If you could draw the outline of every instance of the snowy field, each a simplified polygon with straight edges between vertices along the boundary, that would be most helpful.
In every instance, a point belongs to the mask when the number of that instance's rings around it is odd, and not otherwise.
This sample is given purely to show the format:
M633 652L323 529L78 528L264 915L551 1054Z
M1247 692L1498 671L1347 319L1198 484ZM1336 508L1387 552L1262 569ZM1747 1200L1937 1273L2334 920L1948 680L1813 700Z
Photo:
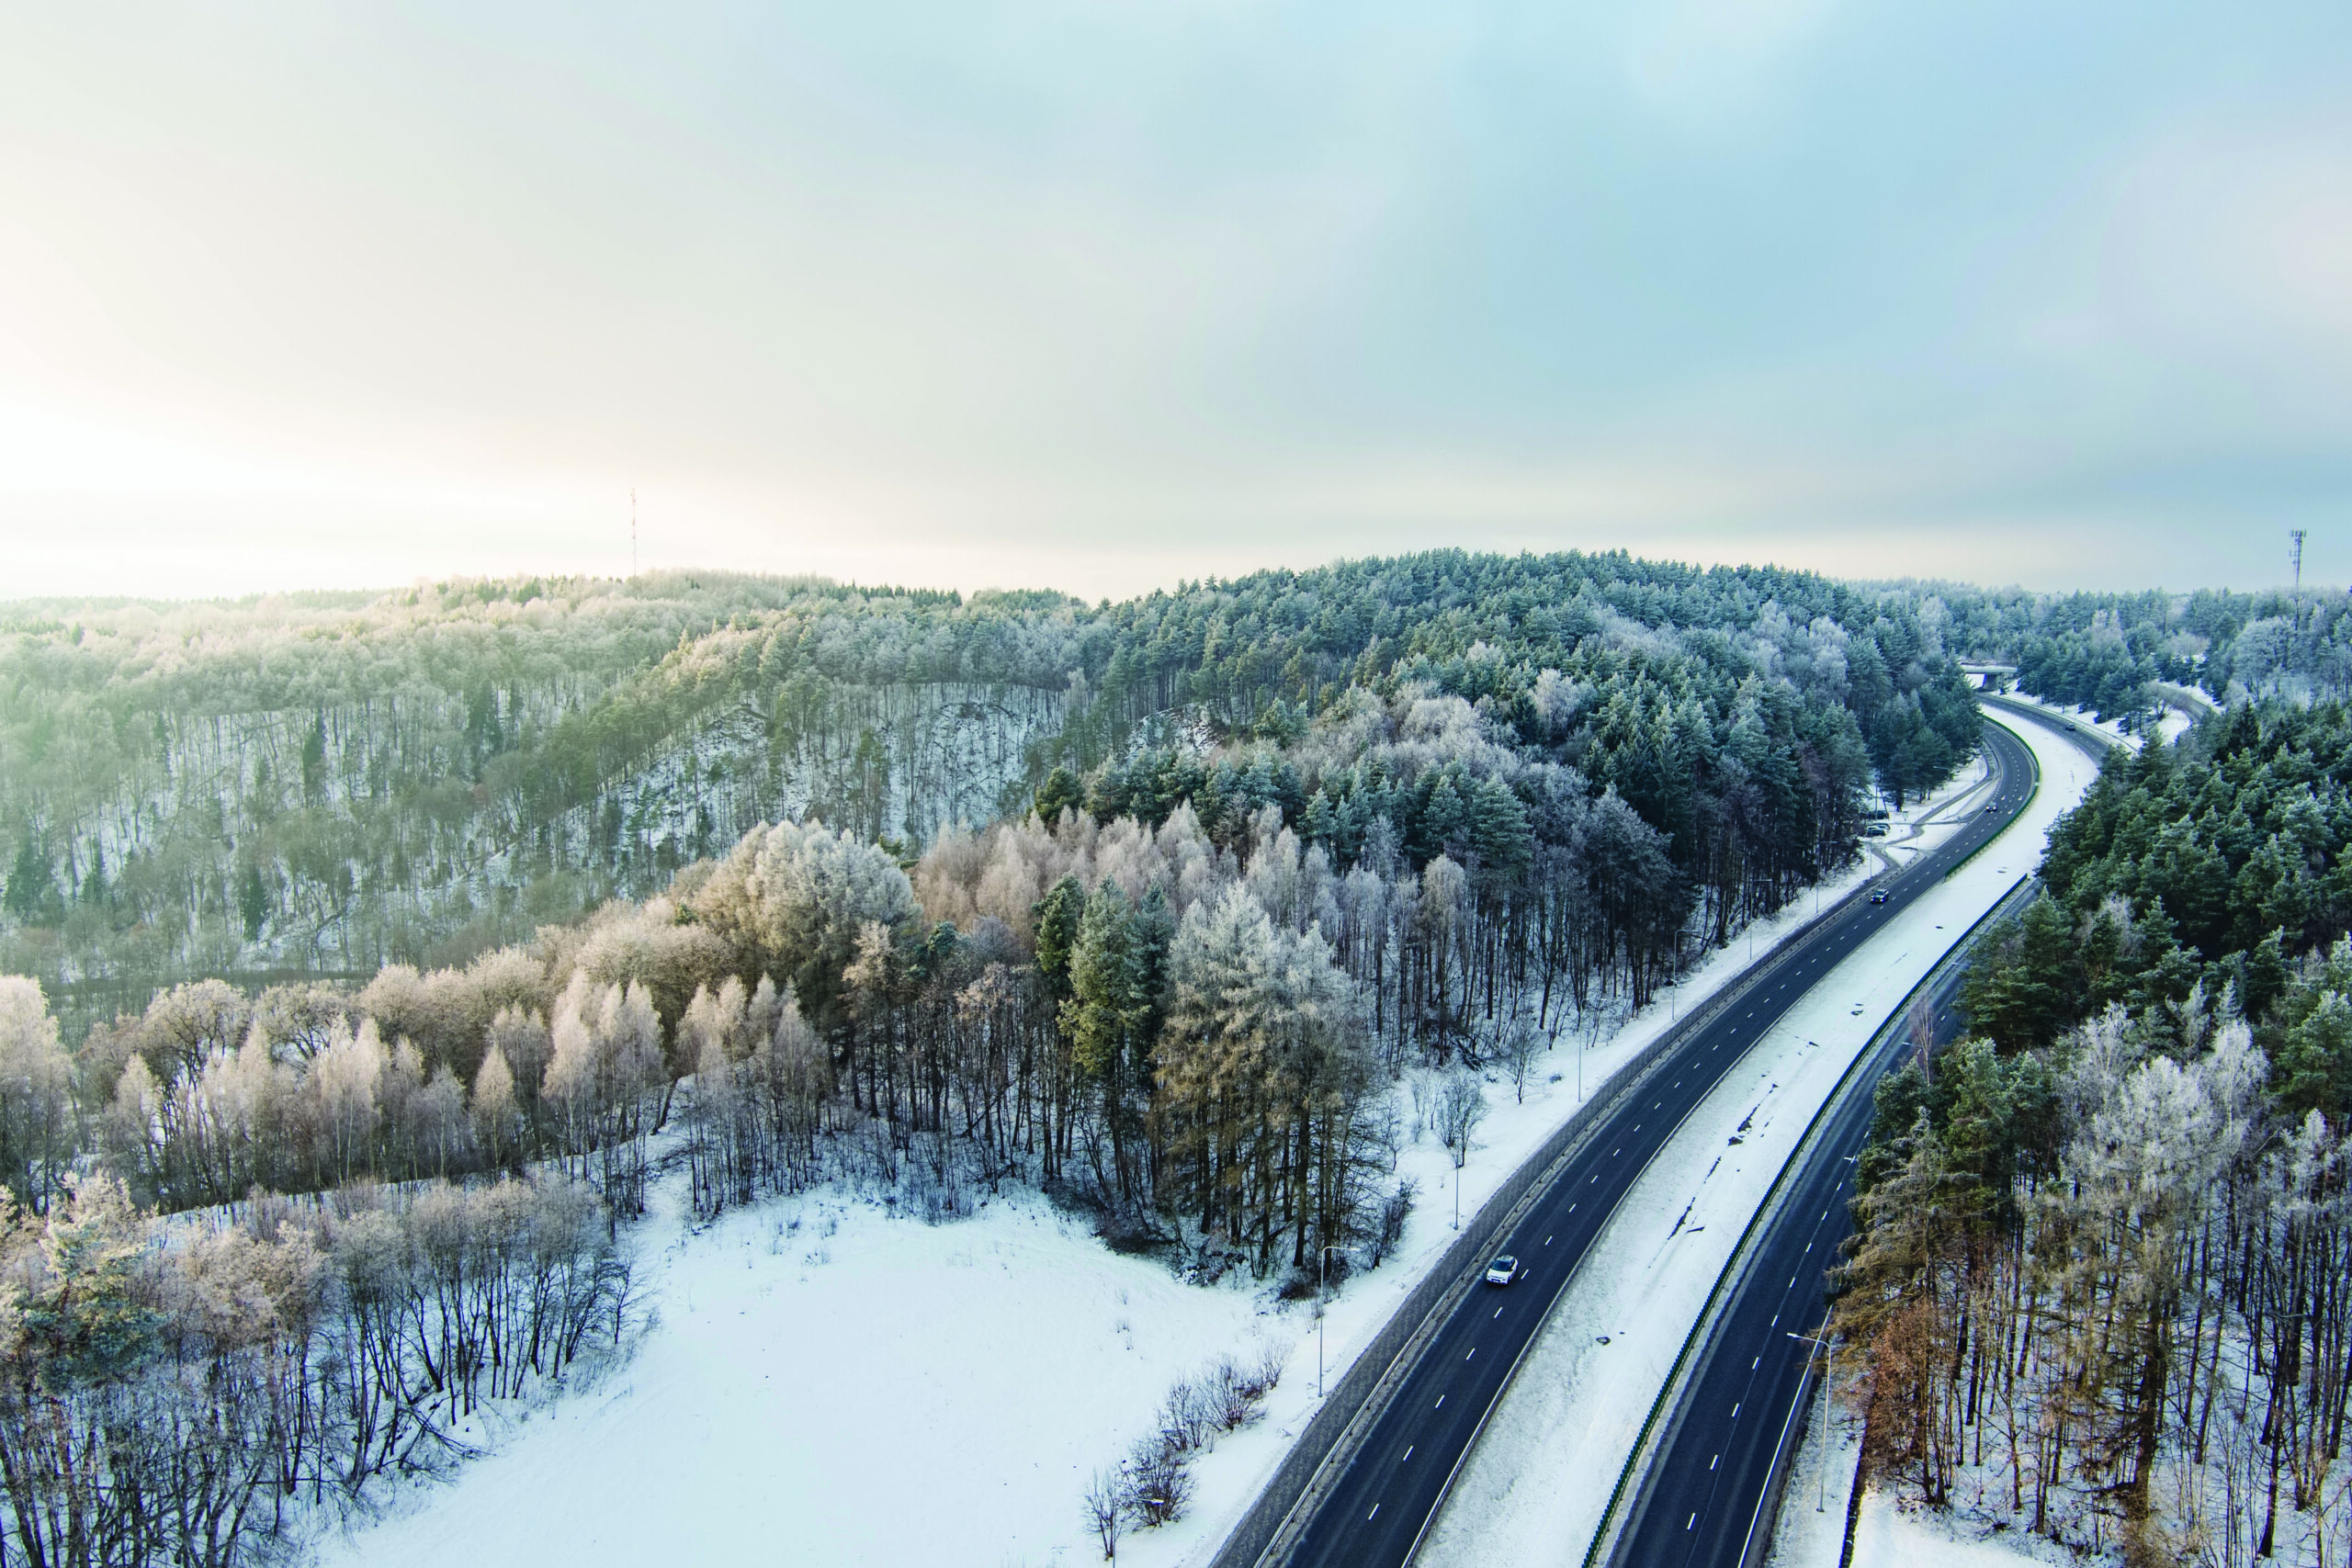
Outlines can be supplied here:
M661 1319L604 1385L556 1404L502 1435L496 1451L447 1485L413 1492L387 1521L326 1546L322 1562L375 1565L496 1564L514 1568L651 1563L1078 1563L1100 1557L1082 1540L1078 1500L1086 1474L1143 1427L1169 1384L1225 1351L1252 1353L1271 1325L1250 1292L1183 1286L1157 1263L1112 1254L1086 1229L1035 1200L997 1201L966 1222L934 1226L890 1216L879 1205L818 1194L740 1211L646 1261ZM639 1230L649 1240L678 1233L658 1213Z
M1159 1262L1112 1254L1080 1223L1031 1198L995 1200L968 1219L934 1226L894 1216L874 1202L823 1190L735 1212L696 1235L660 1211L640 1226L640 1283L657 1316L628 1358L598 1387L473 1437L492 1451L446 1484L413 1489L375 1523L321 1543L322 1564L395 1568L462 1561L514 1568L757 1560L772 1563L1074 1565L1101 1560L1080 1510L1086 1478L1149 1431L1170 1386L1221 1356L1282 1355L1286 1370L1258 1426L1225 1437L1193 1467L1197 1490L1187 1518L1122 1540L1120 1560L1150 1568L1199 1564L1210 1556L1317 1406L1317 1338L1311 1303L1283 1303L1247 1279L1209 1290L1178 1283ZM1900 965L1940 953L1933 926L1965 919L1958 902L1896 942L1883 978L1832 1003L1786 1074L1774 1065L1735 1073L1728 1100L1776 1137L1748 1140L1741 1165L1704 1179L1683 1158L1650 1206L1702 1196L1721 1219L1661 1251L1656 1225L1629 1227L1629 1263L1702 1279L1664 1354L1670 1359L1728 1245L1778 1158L1842 1066L1839 1042L1860 1043L1877 1020L1846 1010L1908 989ZM1653 1007L1594 1041L1565 1034L1536 1069L1521 1103L1498 1076L1459 1189L1466 1216L1604 1080L1683 1013L1739 977L1753 960L1747 939L1711 957ZM1337 1292L1321 1327L1328 1387L1453 1239L1454 1171L1431 1132L1405 1145L1398 1169L1418 1180L1420 1197L1397 1255ZM1882 850L1898 861L1931 842L1982 795L1982 766L1899 816ZM1947 887L2008 885L2032 863L2006 838ZM1641 1345L1628 1343L1610 1403L1646 1407ZM1810 897L1754 931L1753 958L1764 957L1815 909ZM2042 750L2048 802L2080 756L2054 738ZM1655 1323L1652 1307L1628 1314L1623 1294L1577 1310ZM1824 903L1879 870L1869 863L1823 891Z
M1823 979L1718 1087L1642 1175L1563 1297L1462 1473L1419 1561L1429 1565L1580 1562L1634 1439L1747 1222L1820 1106L1873 1033L1960 934L2037 865L2052 820L2075 802L2096 775L2087 759L2069 742L2029 722L2015 727L2041 761L2042 792L2014 825ZM1932 845L1963 812L1930 801L1918 839L1896 841L1893 853Z

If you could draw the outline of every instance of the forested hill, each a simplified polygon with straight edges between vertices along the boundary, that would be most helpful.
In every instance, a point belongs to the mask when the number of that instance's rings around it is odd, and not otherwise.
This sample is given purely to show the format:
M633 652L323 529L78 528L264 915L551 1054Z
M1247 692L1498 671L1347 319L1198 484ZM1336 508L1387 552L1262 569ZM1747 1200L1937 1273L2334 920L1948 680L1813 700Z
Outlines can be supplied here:
M1459 694L1504 749L1571 769L1595 795L1611 788L1663 834L1689 881L1814 875L1871 771L1898 790L1940 779L1973 748L1975 719L1933 600L1768 569L1702 570L1612 555L1498 558L1444 552L1216 581L1091 607L1051 592L960 595L722 574L434 583L379 596L316 594L196 604L21 602L0 610L0 970L40 976L74 1027L189 976L367 976L384 962L455 963L617 897L641 897L763 820L816 817L912 853L946 826L1022 811L1053 768L1120 779L1143 757L1163 784L1225 791L1236 820L1272 801L1304 823L1310 801L1283 796L1274 766L1355 691Z

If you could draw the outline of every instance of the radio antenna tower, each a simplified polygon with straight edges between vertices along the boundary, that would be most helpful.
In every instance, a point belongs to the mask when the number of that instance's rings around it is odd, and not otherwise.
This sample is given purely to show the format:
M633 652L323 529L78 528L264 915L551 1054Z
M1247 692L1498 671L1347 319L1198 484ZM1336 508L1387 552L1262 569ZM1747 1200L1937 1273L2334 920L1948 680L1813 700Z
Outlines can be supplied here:
M2290 530L2290 561L2293 583L2293 601L2296 612L2296 622L2300 624L2301 600L2300 580L2307 529L2297 528Z
M639 574L639 538L637 511L637 501L633 486L630 491L631 513L632 579ZM2301 536L2298 532L2297 538L2298 563L2300 559L2300 545Z

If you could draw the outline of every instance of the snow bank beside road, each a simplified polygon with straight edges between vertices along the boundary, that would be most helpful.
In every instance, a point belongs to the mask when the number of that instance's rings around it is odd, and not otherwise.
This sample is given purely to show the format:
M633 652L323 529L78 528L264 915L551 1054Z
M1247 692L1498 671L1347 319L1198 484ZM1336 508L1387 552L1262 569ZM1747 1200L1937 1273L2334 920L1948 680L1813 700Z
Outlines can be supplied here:
M2082 1561L2052 1541L2016 1532L1977 1537L1954 1529L1952 1520L1897 1507L1886 1494L1873 1493L1866 1496L1857 1529L1853 1568L2031 1568L2038 1564L2080 1568ZM1767 1568L1839 1568L1845 1516L1854 1470L1859 1424L1841 1413L1834 1423L1825 1468L1818 1450L1819 1433L1812 1427L1791 1472Z
M2070 742L2030 721L2011 726L2034 750L2043 772L2041 794L2007 831L1916 902L1818 983L1732 1071L1644 1173L1587 1258L1462 1472L1419 1561L1428 1564L1579 1563L1641 1425L1746 1224L1817 1111L1869 1039L1961 934L2038 864L2051 825L2096 778L2090 761Z
M1999 694L2006 700L2041 710L2090 730L2095 730L2130 750L2137 750L2142 743L2140 738L2126 733L2117 720L2098 720L2090 710L2058 704L2021 692L2013 691ZM2167 707L2160 719L2162 737L2166 743L2190 727L2190 719L2175 709Z

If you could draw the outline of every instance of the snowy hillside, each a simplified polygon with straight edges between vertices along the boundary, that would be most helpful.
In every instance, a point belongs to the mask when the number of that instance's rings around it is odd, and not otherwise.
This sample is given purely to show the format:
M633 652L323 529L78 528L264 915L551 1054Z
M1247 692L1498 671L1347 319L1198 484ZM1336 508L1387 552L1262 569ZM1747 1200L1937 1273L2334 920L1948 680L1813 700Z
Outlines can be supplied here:
M526 1568L662 1562L874 1564L1083 1562L1093 1559L1078 1505L1086 1476L1146 1428L1169 1385L1226 1352L1291 1348L1302 1320L1273 1314L1249 1289L1189 1287L1154 1262L1111 1253L1084 1227L1032 1198L995 1201L964 1222L933 1226L830 1190L738 1212L644 1260L659 1318L630 1361L601 1386L495 1435L497 1451L447 1487L411 1492L389 1520L325 1544L323 1563L387 1568L470 1561ZM675 1216L657 1216L642 1236L676 1235Z

